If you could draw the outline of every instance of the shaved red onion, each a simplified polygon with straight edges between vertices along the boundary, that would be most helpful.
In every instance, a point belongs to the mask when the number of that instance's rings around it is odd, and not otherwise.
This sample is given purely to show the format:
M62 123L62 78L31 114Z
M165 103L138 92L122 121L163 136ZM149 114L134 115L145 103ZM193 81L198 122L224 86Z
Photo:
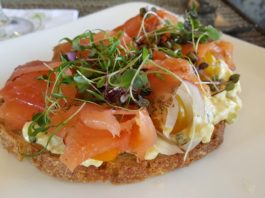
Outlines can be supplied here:
M76 58L76 52L69 52L67 53L66 54L66 55L69 61L74 61Z

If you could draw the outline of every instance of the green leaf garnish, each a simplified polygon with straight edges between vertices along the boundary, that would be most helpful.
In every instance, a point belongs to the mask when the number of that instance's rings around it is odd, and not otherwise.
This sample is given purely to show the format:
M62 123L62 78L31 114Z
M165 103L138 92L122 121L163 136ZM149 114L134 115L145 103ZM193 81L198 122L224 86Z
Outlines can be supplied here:
M119 81L120 81L117 85L118 87L129 88L129 87L134 76L136 72L136 70L134 69L129 69L127 70L120 76Z
M80 93L82 93L89 87L89 83L81 76L77 74L76 74L73 79L74 79L74 81L76 85L77 86Z
M149 86L149 81L147 76L145 72L142 71L141 70L135 79L133 86L133 89L138 90L144 89L144 88Z
M96 84L97 88L102 88L104 85L106 81L106 78L105 77L101 77L97 82Z
M67 98L61 93L52 93L51 96L58 99Z
M147 48L145 46L142 50L142 60L146 59L147 56L149 56L149 52Z
M206 25L205 30L207 34L209 39L212 40L216 40L220 39L221 34L218 30L211 26L207 26Z

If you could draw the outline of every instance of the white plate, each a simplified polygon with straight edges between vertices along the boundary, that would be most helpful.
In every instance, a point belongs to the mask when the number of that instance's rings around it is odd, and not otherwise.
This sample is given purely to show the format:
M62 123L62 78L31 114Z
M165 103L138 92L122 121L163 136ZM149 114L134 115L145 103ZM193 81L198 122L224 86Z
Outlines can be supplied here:
M33 198L37 197L41 198L60 197L68 198L73 197L108 197L123 198L148 197L152 198L161 197L194 197L198 198L211 197L219 198L230 197L265 197L265 133L264 126L265 122L264 118L265 86L265 49L244 42L230 37L224 37L235 45L235 52L234 57L238 67L238 71L242 77L242 84L243 90L242 97L244 106L236 123L227 127L224 144L220 148L203 159L193 164L189 167L174 171L163 176L150 178L143 182L129 185L122 185L114 186L108 183L78 184L65 182L48 176L42 173L32 166L26 161L22 162L18 162L13 156L8 154L4 149L0 148L0 197L4 198L11 197L24 197ZM85 17L75 22L56 28L24 36L13 40L5 41L0 43L0 87L2 87L14 68L18 65L34 59L49 60L52 54L52 47L57 44L60 39L65 36L71 37L88 29L94 29L98 28L107 29L111 29L138 13L139 8L148 5L145 3L129 3L107 9Z

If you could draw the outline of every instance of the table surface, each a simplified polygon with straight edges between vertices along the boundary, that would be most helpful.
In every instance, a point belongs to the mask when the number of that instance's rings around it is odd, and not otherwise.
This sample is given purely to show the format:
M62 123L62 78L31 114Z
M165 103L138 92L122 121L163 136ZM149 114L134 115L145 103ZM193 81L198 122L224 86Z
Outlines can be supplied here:
M246 41L260 46L265 47L265 34L259 30L248 20L228 4L224 1L220 0L198 0L201 6L200 16L203 22L208 24L212 24L226 33ZM55 0L57 1L51 0L2 0L3 8L45 8L49 9L56 8L75 9L79 10L79 16L83 16L96 11L109 7L122 3L128 2L132 2L132 0ZM188 0L149 0L148 2L152 3L165 8L171 11L182 15L187 7Z

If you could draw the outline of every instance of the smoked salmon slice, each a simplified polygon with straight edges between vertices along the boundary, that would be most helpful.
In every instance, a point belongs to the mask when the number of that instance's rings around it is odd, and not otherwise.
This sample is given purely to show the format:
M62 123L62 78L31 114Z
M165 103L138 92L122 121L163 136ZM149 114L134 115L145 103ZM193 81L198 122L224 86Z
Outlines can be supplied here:
M37 78L41 76L46 74L49 70L58 66L58 62L50 63L39 61L33 61L17 68L7 82L3 89L0 90L0 96L4 99L4 104L0 106L0 119L4 120L12 129L17 130L21 129L24 123L31 120L33 114L44 110L45 105L45 101L44 96L46 88L46 82L37 80ZM70 98L74 98L76 92L74 88L69 86L63 85L62 88L62 92ZM47 63L48 67L44 65Z
M224 60L233 71L235 69L235 65L233 61L233 56L232 54L233 50L233 46L230 42L221 40L219 41L215 41L207 43L203 43L198 45L198 53L197 53L199 60L197 61L202 62L206 60L204 60L208 53L209 54L215 56L215 58ZM186 55L190 52L193 52L194 50L192 45L190 44L186 44L182 46L182 52L185 56Z
M156 131L151 119L146 109L139 110L127 113L130 115L130 119L125 122L119 121L113 116L122 113L115 110L107 109L101 106L87 103L84 107L57 135L63 138L66 147L63 155L61 155L61 161L71 170L73 170L84 161L90 158L97 158L97 156L101 156L101 160L105 160L101 155L111 150L117 150L116 155L125 152L132 153L141 159L143 159L145 152L156 142ZM68 111L60 112L52 118L53 122L61 122L75 112L80 107L76 106L72 106ZM116 131L116 136L113 136L113 130L119 131L119 135ZM131 127L127 127L129 122ZM113 114L109 113L113 112Z
M126 150L128 143L128 133L122 132L119 137L113 138L112 134L108 130L96 129L90 128L81 122L77 122L74 127L66 127L67 134L64 140L65 145L66 145L64 154L59 159L71 170L73 170L79 165L86 160L94 157L105 152L115 148L119 150Z
M34 106L30 105L19 100L13 99L12 99L4 102L0 107L0 120L4 123L6 128L9 130L11 130L18 131L22 129L23 125L27 122L32 120L32 116L36 113L40 111L39 109Z
M166 93L171 93L179 86L181 82L173 76L169 74L166 74L162 71L151 64L149 64L145 67L147 68L151 71L158 71L159 75L155 74L149 74L148 77L152 91L150 96L148 97L153 100L153 99L157 98L162 95ZM188 61L184 59L168 57L163 57L163 53L159 51L159 54L156 52L157 55L154 57L158 59L153 61L155 62L155 63L169 70L178 76L182 79L187 80L194 82L198 81L198 80L192 68L192 67Z
M41 93L45 91L45 84L36 80L36 78L46 72L31 72L33 73L19 74L21 75L14 74L6 84L4 88L0 92L0 96L3 98L4 102L0 107L0 119L4 121L5 125L12 130L21 130L24 124L32 119L32 115L43 110L44 108L44 99Z
M107 40L111 37L116 37L118 40L119 38L120 43L117 47L121 49L122 53L125 50L133 49L137 47L130 36L128 36L126 32L121 33L116 31L102 31L93 35L93 39L95 44L98 44L99 42L103 42L103 44L107 46L109 44L109 40ZM54 47L53 61L60 61L60 58L62 54L66 54L69 52L74 51L70 42L65 42ZM77 53L76 57L88 58L89 52L88 50L84 50L86 51L79 52ZM87 38L80 40L80 45L87 46L90 42L91 41Z
M162 10L157 10L155 16L154 14L150 14L150 16L145 18L144 23L144 27L146 32L149 32L154 30L158 28L162 25L162 21L164 20L168 20L169 21L173 24L176 24L178 20L177 19L176 17ZM139 15L138 15L134 17L133 17L127 21L122 25L114 29L114 31L123 31L127 33L131 38L135 38L140 32L141 27L143 19L143 17Z
M60 62L47 62L36 60L37 61L32 61L23 65L17 67L9 79L9 81L12 80L16 79L15 78L20 76L23 75L36 72L41 74L43 73L47 73L47 71L51 70L59 66L60 64Z

